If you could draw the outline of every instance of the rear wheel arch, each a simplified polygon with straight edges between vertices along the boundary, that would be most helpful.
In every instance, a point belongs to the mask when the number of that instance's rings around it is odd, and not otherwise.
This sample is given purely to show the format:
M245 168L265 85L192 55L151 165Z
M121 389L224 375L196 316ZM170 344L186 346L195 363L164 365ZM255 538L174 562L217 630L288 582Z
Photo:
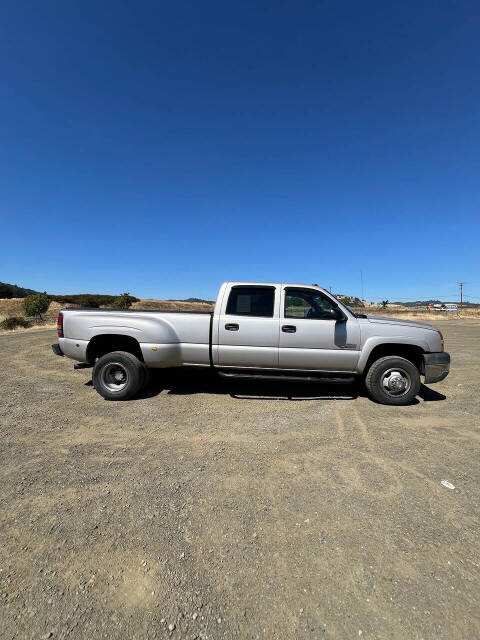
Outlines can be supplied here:
M86 352L86 358L89 363L94 364L96 360L108 353L115 351L121 351L130 353L136 357L142 362L144 361L143 355L138 341L131 336L120 334L101 334L95 336L89 341Z

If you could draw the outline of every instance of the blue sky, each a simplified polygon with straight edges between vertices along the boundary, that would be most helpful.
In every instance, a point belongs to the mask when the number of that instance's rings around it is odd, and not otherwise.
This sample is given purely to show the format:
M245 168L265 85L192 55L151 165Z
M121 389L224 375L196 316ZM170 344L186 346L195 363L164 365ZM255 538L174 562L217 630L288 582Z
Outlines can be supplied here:
M6 0L0 6L0 280L55 293L128 291L141 297L213 297L222 280L260 280L316 282L339 292L360 295L362 270L366 299L455 298L458 280L466 281L466 294L480 298L480 83L480 5L475 2L346 2L339 0L308 2L194 2L50 1L43 3Z

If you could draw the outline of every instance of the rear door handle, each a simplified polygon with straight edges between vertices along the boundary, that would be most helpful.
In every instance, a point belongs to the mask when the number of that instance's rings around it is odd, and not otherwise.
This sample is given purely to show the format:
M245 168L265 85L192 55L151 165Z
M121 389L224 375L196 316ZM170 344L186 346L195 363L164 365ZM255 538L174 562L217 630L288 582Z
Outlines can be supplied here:
M296 326L292 325L283 325L282 327L282 331L286 333L295 333L296 331Z
M225 329L231 331L238 331L239 329L239 325L234 323L228 324L229 323L225 324Z

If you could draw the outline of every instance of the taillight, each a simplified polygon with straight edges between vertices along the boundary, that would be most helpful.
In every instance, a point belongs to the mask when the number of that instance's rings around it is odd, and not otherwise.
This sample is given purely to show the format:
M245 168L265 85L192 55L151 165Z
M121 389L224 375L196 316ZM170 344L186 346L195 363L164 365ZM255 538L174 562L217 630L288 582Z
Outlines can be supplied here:
M62 338L64 337L63 328L63 314L61 311L58 315L57 322L57 335Z

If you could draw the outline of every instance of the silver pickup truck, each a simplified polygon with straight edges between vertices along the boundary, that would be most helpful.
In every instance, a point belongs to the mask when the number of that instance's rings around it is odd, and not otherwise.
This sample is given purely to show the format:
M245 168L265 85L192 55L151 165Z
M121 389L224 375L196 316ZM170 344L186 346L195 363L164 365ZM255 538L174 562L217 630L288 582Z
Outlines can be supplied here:
M221 285L213 313L93 309L65 309L58 316L58 344L51 345L55 353L78 361L77 368L93 366L93 384L98 393L108 400L126 400L137 394L147 381L149 368L206 367L215 369L221 377L235 379L345 383L359 379L363 381L372 399L384 404L399 405L408 404L419 392L422 375L426 384L443 380L449 373L450 357L445 351L442 333L428 324L356 313L327 291L315 285L241 282L226 282Z

